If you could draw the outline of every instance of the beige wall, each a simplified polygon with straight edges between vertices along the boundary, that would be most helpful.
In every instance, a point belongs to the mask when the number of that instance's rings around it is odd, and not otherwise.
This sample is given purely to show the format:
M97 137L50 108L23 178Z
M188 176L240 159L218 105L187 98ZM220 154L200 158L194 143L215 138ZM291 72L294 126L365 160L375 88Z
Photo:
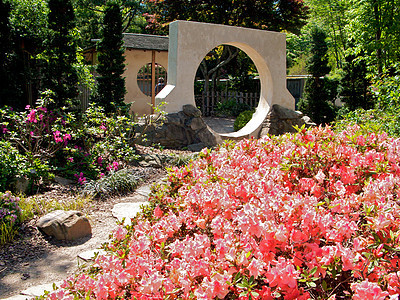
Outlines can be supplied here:
M125 103L132 103L131 108L134 113L139 115L150 114L151 112L151 97L146 95L142 93L137 83L137 75L140 69L146 64L151 63L152 59L152 50L145 50L127 49L125 53L125 59L126 67L125 71L124 76L126 80L126 85L127 93L125 97ZM155 51L155 62L163 66L167 71L168 67L168 51Z

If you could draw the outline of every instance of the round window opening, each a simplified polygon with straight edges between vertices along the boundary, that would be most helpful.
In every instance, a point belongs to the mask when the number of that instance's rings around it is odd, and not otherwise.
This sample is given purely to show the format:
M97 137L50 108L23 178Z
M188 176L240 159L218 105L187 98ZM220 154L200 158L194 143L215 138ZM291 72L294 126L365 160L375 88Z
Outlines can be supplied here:
M205 122L215 131L219 133L228 133L237 131L244 127L251 118L258 104L260 96L260 83L258 71L254 63L248 55L243 51L236 47L228 45L220 45L211 50L203 59L198 68L194 84L195 98L196 105L202 112Z
M167 73L165 68L161 65L157 63L154 64L154 77L152 71L152 63L148 63L142 67L139 71L137 75L137 83L142 93L151 98L154 90L154 96L156 95L163 89L167 82Z

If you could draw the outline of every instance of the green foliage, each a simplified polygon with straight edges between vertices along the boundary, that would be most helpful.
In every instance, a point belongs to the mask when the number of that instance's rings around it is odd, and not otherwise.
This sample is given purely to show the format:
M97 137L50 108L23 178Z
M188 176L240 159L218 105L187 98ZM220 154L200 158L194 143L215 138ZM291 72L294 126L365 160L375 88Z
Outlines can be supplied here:
M124 61L124 53L122 29L122 19L120 7L116 2L108 2L106 8L103 20L102 38L98 46L99 56L99 63L97 70L100 75L97 79L98 81L98 95L96 98L96 102L103 106L106 110L106 112L114 112L119 109L127 109L124 103L124 98L126 93L125 80L122 76L125 68Z
M147 2L151 8L151 12L155 15L149 15L149 25L154 32L161 32L166 29L162 25L178 19L229 25L278 31L283 31L298 32L299 28L304 25L308 10L302 1L298 1L282 0L277 2L272 0L252 1L247 1L243 0L237 1L195 1L185 0L181 1L171 0L148 0Z
M336 121L334 125L337 131L343 130L345 128L349 125L359 125L363 133L381 133L385 132L390 136L396 137L400 137L400 109L399 108L388 111L377 109L363 110L365 109L359 109L346 113L341 119Z
M9 141L0 140L0 192L12 189L16 179L21 177L27 175L26 168L26 163L25 159L18 151L15 147L13 147Z
M341 99L346 105L350 110L354 110L358 108L368 109L373 107L371 92L369 92L370 80L368 79L366 61L364 60L362 55L357 56L352 54L348 54L345 58L345 62L343 70L344 71L344 75L341 81L341 86L339 95Z
M311 32L311 52L312 54L308 63L308 70L310 74L314 77L318 78L324 76L330 72L330 68L328 65L328 54L327 56L328 46L326 40L326 35L325 31L318 27L314 27Z
M389 69L382 77L375 80L371 89L374 96L377 109L388 111L397 111L400 107L400 72L397 71L399 64L398 64Z
M123 169L111 173L97 180L89 181L84 187L82 191L82 195L88 195L92 197L103 197L118 194L125 194L134 191L137 187L139 183L143 180L144 176L141 172L136 171L132 169Z
M341 68L347 44L348 34L346 27L349 23L350 19L349 15L351 10L354 6L349 0L305 0L306 5L310 7L310 16L309 23L311 26L316 25L322 27L327 34L328 50L328 54L330 59L332 68Z
M381 75L384 69L389 67L399 61L400 53L400 38L398 33L400 29L400 11L397 9L400 5L400 0L386 1L367 0L363 1L351 1L352 7L350 11L348 31L350 38L355 41L356 48L356 52L360 53L364 52L364 56L367 61L371 74L376 75Z
M49 34L46 46L45 57L47 61L45 65L42 84L44 88L54 92L55 107L62 107L68 104L77 97L78 93L77 89L78 77L75 68L72 66L77 62L76 55L76 38L74 37L75 21L74 11L72 5L71 0L49 0L48 4L49 8L48 20Z
M303 97L298 104L298 109L311 118L316 124L326 124L334 120L335 116L334 105L334 100L336 95L335 90L331 88L329 81L326 77L322 78L324 76L330 71L328 64L326 36L325 32L316 26L312 31L312 40L311 51L312 55L309 62L308 71L314 76L306 81L305 90Z
M234 99L231 99L226 101L217 103L215 110L215 114L218 116L225 117L237 117L241 113L244 111L251 109L248 104L240 102L238 102Z
M14 32L10 22L11 7L9 3L2 0L0 2L0 105L12 105L20 108L19 103L24 94L24 73L23 75L24 66L21 59L22 53L18 48L19 46Z
M251 119L253 115L254 111L255 110L247 110L245 111L240 113L238 117L236 119L234 123L234 130L237 131L244 127Z
M19 198L13 196L10 192L2 193L0 191L0 246L12 240L18 231L17 226L20 222L21 210L19 206Z

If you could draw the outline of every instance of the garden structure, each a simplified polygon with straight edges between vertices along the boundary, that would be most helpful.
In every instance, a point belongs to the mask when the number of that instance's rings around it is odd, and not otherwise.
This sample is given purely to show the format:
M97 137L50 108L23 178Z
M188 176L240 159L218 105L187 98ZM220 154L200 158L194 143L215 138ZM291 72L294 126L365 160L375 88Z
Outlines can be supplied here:
M242 129L234 133L220 134L224 138L236 138L258 136L264 120L275 103L289 109L295 109L295 100L286 87L286 57L285 34L274 32L212 24L184 21L175 21L170 24L169 31L168 79L166 87L156 96L156 104L166 102L164 109L167 113L175 113L181 111L183 106L187 104L195 105L193 84L198 66L210 50L219 45L232 45L244 51L253 61L259 73L261 86L260 99L257 109L249 123Z
M126 69L124 74L127 92L125 99L125 103L131 103L131 108L133 112L139 115L144 115L153 113L151 103L154 107L155 91L155 87L160 77L164 77L165 81L167 76L166 69L168 66L168 37L162 36L140 34L128 33L124 33L125 58ZM86 59L93 64L97 64L97 53L95 46L85 50Z

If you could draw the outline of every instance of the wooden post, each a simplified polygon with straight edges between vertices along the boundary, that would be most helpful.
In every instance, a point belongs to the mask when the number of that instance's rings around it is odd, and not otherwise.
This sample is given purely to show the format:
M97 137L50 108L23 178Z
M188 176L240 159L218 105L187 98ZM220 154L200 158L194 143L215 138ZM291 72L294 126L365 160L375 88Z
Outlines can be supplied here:
M155 102L155 85L156 87L155 78L155 50L152 50L152 55L151 72L151 109L151 114L155 113L154 112Z

